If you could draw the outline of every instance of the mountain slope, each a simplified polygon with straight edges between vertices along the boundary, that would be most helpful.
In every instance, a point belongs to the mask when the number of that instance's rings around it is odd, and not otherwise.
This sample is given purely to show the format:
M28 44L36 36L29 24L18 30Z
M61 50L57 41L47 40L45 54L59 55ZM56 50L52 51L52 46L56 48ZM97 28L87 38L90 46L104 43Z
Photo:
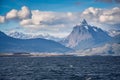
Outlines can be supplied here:
M103 44L111 39L111 37L106 33L108 32L106 32L101 29L94 26L88 25L87 21L85 19L80 23L82 24L78 25L75 26L70 34L69 36L68 34L68 37L62 41L62 45L63 44L68 47L76 49L84 49L98 46Z
M0 32L0 50L1 54L3 52L66 52L71 50L71 49L64 46L54 41L50 40L42 39L43 38L29 39L19 39L13 38L8 36L2 32Z

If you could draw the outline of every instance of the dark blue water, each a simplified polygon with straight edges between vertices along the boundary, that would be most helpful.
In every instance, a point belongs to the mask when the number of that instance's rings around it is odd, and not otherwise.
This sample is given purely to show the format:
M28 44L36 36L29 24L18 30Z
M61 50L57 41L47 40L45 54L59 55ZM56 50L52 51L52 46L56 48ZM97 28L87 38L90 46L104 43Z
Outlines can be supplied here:
M116 57L108 56L104 57L100 56L86 57L74 57L70 56L68 57L0 57L0 80L120 80L120 57Z

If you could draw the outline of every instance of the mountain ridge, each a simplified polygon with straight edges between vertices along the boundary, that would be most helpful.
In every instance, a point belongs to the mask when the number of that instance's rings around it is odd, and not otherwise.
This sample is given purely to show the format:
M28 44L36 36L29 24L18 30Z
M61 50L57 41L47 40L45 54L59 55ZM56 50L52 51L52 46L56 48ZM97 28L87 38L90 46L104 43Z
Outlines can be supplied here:
M64 52L62 53L69 51L73 50L71 49L66 47L57 42L51 40L41 39L43 38L28 39L21 39L13 38L8 36L4 33L0 31L0 46L1 44L0 49L0 53L5 52L59 52L57 53L62 52Z
M58 41L62 39L55 37L48 34L43 34L45 35L41 34L29 34L16 31L12 31L14 32L8 32L7 35L14 38L23 39L28 39L37 38L41 38L51 40Z

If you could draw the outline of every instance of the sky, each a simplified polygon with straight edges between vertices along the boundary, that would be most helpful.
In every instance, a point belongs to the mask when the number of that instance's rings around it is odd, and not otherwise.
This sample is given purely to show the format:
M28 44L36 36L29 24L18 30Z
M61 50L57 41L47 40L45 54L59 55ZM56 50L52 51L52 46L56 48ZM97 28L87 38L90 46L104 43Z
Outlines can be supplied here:
M87 20L89 24L94 25L98 27L105 29L103 30L116 29L120 29L118 25L120 25L120 18L119 20L120 14L120 0L0 0L0 31L4 31L2 32L8 33L16 31L25 33L40 34L49 34L58 37L64 37L68 35L71 31L74 26L78 24L83 20L81 19L85 19Z

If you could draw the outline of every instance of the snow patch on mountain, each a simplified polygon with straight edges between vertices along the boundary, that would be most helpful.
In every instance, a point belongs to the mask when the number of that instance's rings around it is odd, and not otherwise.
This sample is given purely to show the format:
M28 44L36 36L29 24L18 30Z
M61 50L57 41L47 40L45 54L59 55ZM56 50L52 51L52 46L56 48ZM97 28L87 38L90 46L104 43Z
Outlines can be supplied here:
M108 32L111 37L113 37L119 35L120 35L120 30L111 29L113 30L109 30Z
M85 26L86 29L89 29L88 26Z
M24 39L28 39L37 38L41 38L51 40L58 41L62 39L60 38L59 38L52 36L48 34L35 34L25 33L14 31L7 33L7 35L13 37L13 38Z
M97 29L95 28L92 29L96 32L97 32Z

